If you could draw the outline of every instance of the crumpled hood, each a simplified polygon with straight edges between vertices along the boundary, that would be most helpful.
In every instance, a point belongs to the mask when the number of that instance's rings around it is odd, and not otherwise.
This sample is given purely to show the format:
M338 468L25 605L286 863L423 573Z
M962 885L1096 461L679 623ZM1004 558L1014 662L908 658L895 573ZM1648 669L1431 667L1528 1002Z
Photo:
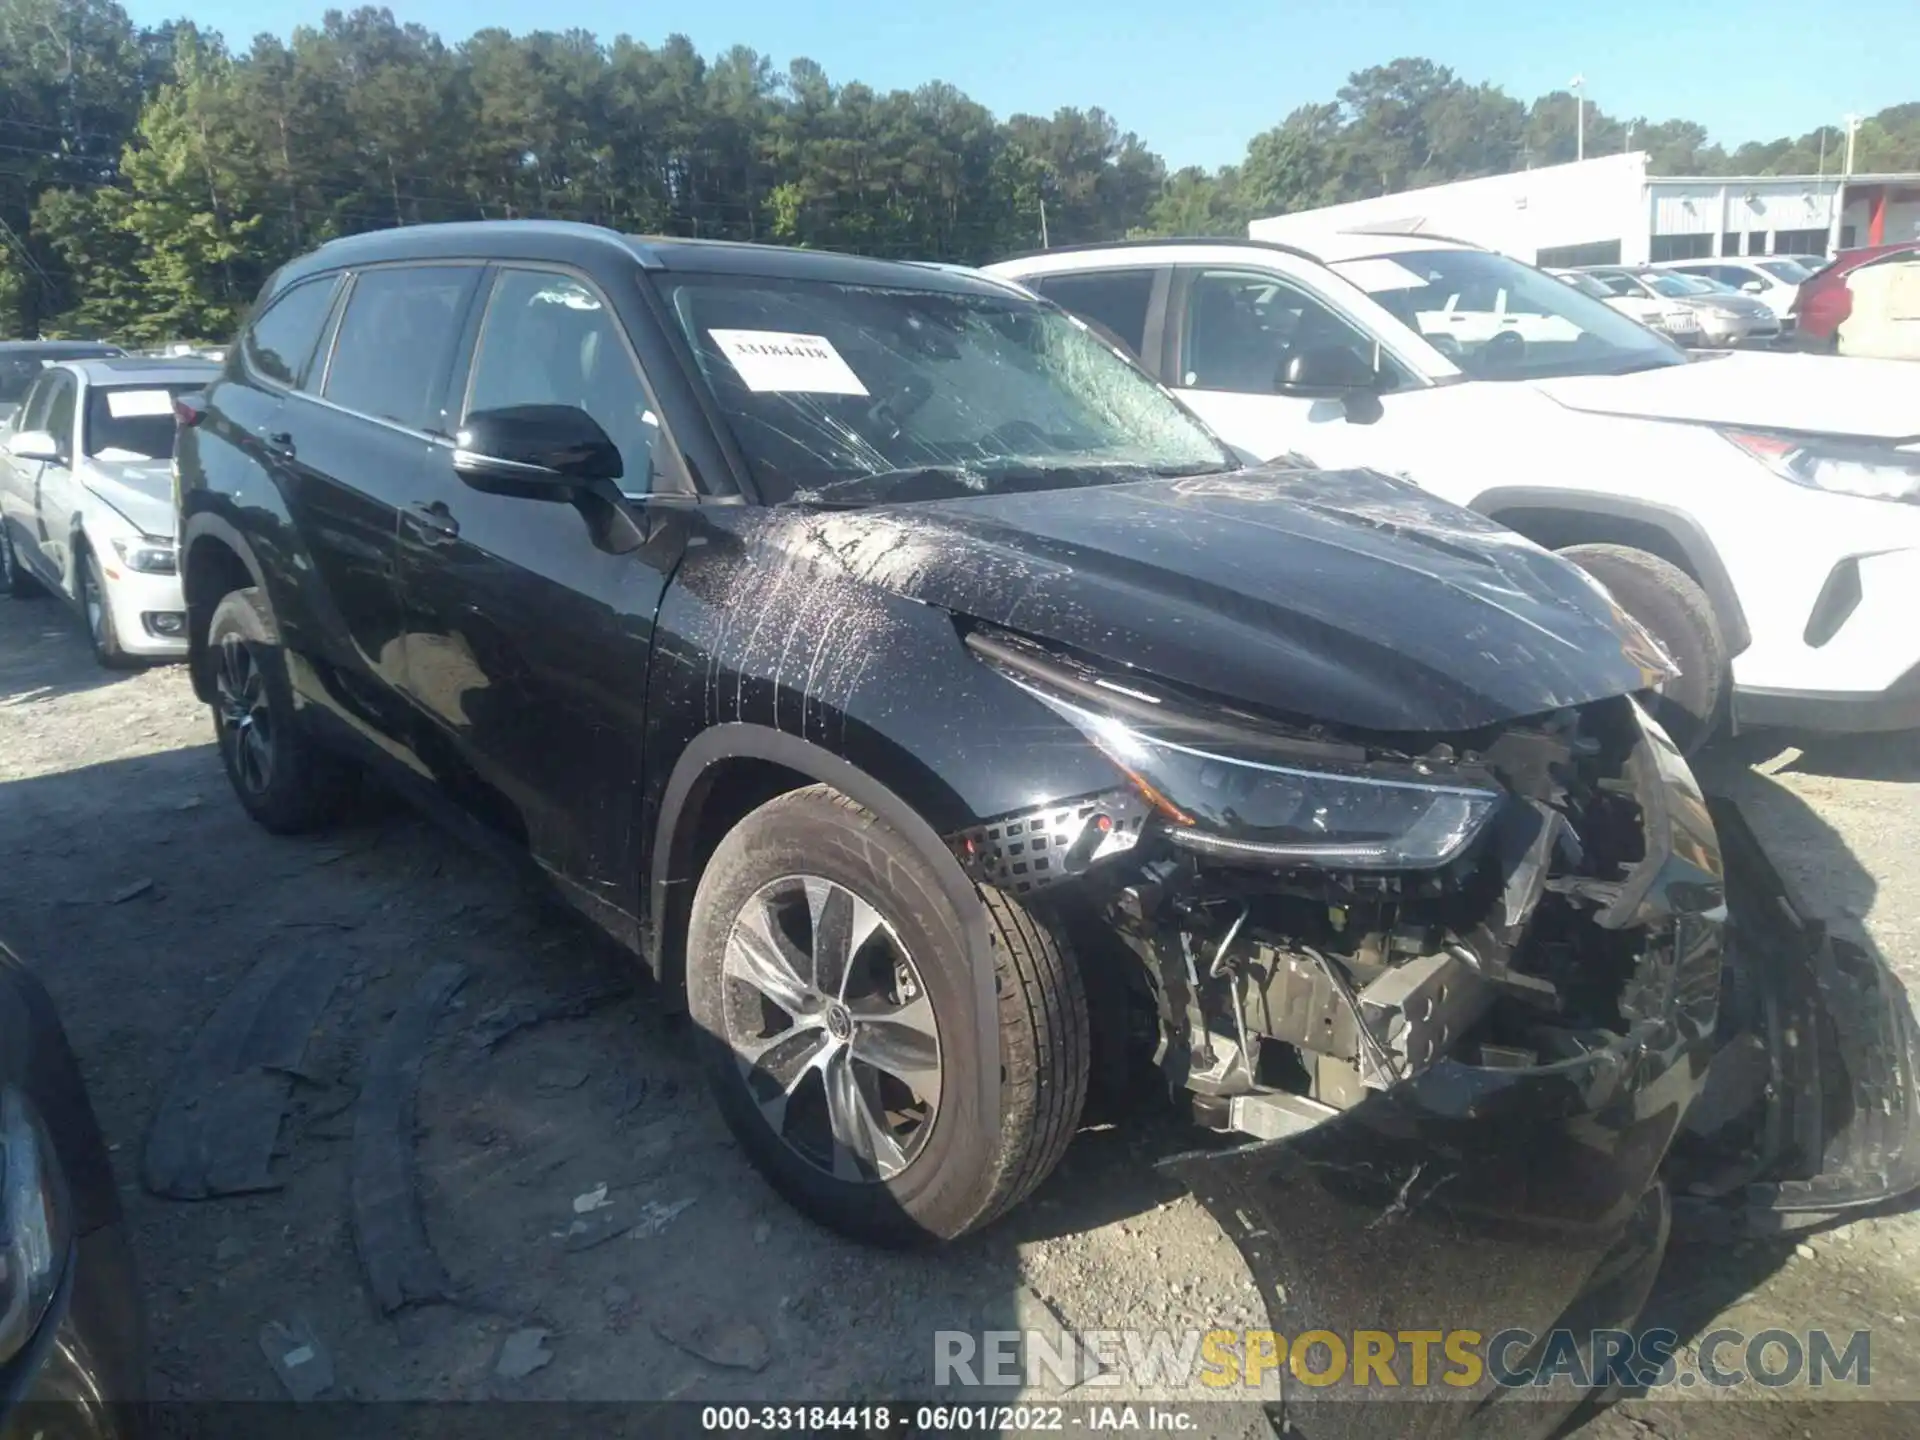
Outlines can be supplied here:
M125 462L103 461L96 458L86 461L85 482L89 490L146 535L157 538L174 538L175 528L171 468L166 462Z
M1532 382L1538 390L1568 408L1589 413L1822 434L1905 440L1920 436L1920 411L1915 408L1916 376L1909 362L1801 354L1740 352L1623 376L1573 376Z
M1320 472L1270 467L1216 476L958 499L814 514L788 535L859 581L1243 703L1342 727L1385 732L1453 732L1641 689L1657 678L1621 627L1611 601L1573 566L1477 516L1373 471Z

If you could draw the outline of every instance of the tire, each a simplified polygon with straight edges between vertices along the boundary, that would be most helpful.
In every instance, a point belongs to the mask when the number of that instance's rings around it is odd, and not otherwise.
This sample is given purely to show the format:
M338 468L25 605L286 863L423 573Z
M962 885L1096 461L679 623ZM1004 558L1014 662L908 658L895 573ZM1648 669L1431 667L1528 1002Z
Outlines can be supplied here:
M298 834L321 828L337 816L354 790L354 774L347 762L322 750L299 727L276 626L263 594L251 586L223 596L210 618L206 657L216 694L211 710L222 761L235 794L252 819L274 834Z
M990 959L968 953L966 930L926 857L878 817L827 786L813 786L776 797L748 815L722 840L702 874L692 906L687 947L687 1000L719 1107L748 1155L783 1197L818 1223L861 1241L906 1247L951 1240L986 1226L1026 1197L1057 1165L1080 1121L1090 1069L1087 1006L1078 971L1063 940L1011 896L981 888L998 1014L998 1124L988 1127L976 1112L981 1083L974 966ZM836 1016L831 981L817 990L808 971L816 895L831 927L835 910L867 934L843 969ZM736 933L772 942L790 958L779 984L799 983L799 1003L786 1013L745 977ZM864 1105L877 1098L885 1138L856 1147L836 1145L828 1091L836 1079ZM861 1055L887 1036L896 1071L883 1071ZM773 1037L751 1072L740 1052L770 1031ZM783 1102L774 1074L800 1076ZM924 1078L898 1079L898 1073L938 1076L931 1104Z
M18 557L4 523L0 521L0 590L13 599L26 599L45 595L45 588L25 570Z
M1613 544L1585 544L1566 548L1558 552L1604 584L1624 610L1650 632L1674 660L1682 672L1652 696L1651 710L1683 753L1693 754L1718 730L1730 686L1730 659L1709 598L1695 581L1671 562L1643 550Z
M90 548L82 551L76 563L77 599L89 642L98 663L104 668L120 670L133 668L141 663L122 646L107 595L105 577L98 558Z

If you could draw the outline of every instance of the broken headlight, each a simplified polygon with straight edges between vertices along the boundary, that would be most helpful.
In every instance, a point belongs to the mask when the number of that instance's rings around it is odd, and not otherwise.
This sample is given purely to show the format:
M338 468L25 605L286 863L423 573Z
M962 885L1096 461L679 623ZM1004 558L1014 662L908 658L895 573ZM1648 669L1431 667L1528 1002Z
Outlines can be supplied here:
M1078 705L1037 687L1027 689L1077 727L1120 768L1167 823L1168 838L1181 847L1226 860L1394 870L1437 868L1457 858L1478 835L1503 798L1498 788L1442 783L1403 774L1345 772L1206 749Z

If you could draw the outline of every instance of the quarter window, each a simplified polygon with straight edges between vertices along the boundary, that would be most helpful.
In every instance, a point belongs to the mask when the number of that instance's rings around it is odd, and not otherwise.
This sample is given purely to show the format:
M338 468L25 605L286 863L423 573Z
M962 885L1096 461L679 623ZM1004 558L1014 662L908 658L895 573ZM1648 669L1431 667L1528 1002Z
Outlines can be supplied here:
M280 385L296 388L303 379L330 308L336 282L332 276L296 285L274 299L249 327L241 347L248 367L261 377Z
M512 269L501 274L493 292L473 369L466 409L468 413L530 405L561 405L581 408L597 422L619 448L623 464L622 489L631 494L645 493L661 457L654 448L662 443L662 431L616 318L602 297L579 279L551 272Z
M344 408L413 429L441 431L438 398L445 381L446 367L463 316L465 299L477 271L468 266L404 266L369 270L356 276L326 370L323 397Z

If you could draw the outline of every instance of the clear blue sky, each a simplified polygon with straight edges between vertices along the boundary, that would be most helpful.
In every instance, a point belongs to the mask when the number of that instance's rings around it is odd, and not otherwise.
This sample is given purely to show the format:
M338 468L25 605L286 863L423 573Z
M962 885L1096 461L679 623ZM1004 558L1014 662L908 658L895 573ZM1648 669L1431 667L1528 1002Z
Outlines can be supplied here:
M818 60L835 81L860 80L885 90L944 78L1001 115L1100 105L1174 164L1234 162L1250 137L1302 103L1331 98L1349 72L1405 54L1432 58L1472 81L1490 80L1525 101L1585 74L1589 99L1612 114L1696 118L1723 144L1794 134L1920 97L1920 4L1913 0L1844 0L1829 10L1812 0L1617 0L1571 7L1531 0L1222 0L987 0L939 5L896 0L713 0L659 9L590 0L401 0L391 6L399 20L422 23L452 42L488 25L512 30L586 28L608 38L623 31L651 44L682 30L707 54L744 42L783 64L800 55ZM184 13L243 49L254 34L319 22L324 0L201 0ZM148 23L182 13L181 0L129 0L135 20Z

